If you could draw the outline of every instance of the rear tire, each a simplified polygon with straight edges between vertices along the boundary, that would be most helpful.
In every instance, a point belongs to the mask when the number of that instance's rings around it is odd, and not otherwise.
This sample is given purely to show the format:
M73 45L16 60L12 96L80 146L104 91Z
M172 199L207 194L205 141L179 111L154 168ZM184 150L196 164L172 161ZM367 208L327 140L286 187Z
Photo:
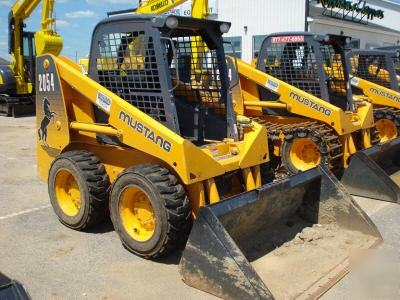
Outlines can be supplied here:
M167 254L183 244L187 239L191 224L191 211L186 193L182 185L178 182L177 178L166 169L158 165L146 164L130 168L120 174L113 184L110 197L110 215L115 229L124 245L129 251L146 258L155 258Z
M84 151L71 151L60 155L52 164L49 172L48 185L50 200L54 210L61 223L70 228L77 230L87 229L104 221L108 214L109 186L110 188L109 178L104 167L96 156L91 153Z

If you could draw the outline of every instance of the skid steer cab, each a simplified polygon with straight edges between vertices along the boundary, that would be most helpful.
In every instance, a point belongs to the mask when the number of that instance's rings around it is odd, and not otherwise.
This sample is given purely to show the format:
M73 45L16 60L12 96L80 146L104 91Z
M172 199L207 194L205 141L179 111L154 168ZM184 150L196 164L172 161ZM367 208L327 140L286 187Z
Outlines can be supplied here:
M286 232L281 241L294 239L293 233L314 226L314 230L322 230L332 223L337 239L353 233L359 239L350 246L343 244L347 254L372 247L381 238L371 222L331 178L328 171L316 169L273 185L262 185L260 166L269 163L266 128L253 121L234 113L225 58L222 36L229 28L229 23L171 16L127 15L109 18L99 23L93 33L88 76L83 75L79 66L66 58L47 55L37 57L37 126L38 172L40 177L48 182L50 201L59 220L71 229L84 230L98 224L110 215L116 232L127 249L144 258L160 257L182 246L190 238L181 265L182 276L188 284L223 297L239 298L243 295L271 298L291 283L282 274L292 273L289 261L285 257L277 262L264 261L255 268L249 262L262 257L273 257L272 248L251 244L268 233ZM303 293L305 287L316 283L335 266L340 269L344 252L337 251L337 245L328 241L330 256L306 284L291 290L291 294ZM267 274L270 264L287 269L282 273L276 267L275 286L269 291L270 279L262 275L255 280L254 274L259 272ZM210 265L222 267L223 277L217 277ZM328 211L320 211L319 204L329 200ZM248 255L250 248L261 250L254 257ZM329 288L333 282L324 280L324 289ZM328 216L326 220L315 218L318 214ZM213 252L220 245L226 252ZM316 259L324 255L313 251ZM302 271L291 279L301 278ZM334 278L344 274L341 269Z

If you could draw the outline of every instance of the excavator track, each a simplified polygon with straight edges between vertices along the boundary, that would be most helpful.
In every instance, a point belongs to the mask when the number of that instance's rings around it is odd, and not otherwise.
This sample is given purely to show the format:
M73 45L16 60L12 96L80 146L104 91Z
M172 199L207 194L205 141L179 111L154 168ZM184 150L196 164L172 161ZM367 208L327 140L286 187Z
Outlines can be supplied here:
M271 123L261 118L252 118L252 120L266 127L268 132L268 141L272 147L277 141L282 139L282 135L287 142L295 138L304 138L309 137L316 143L321 154L322 164L329 168L330 170L334 171L341 168L344 154L342 144L339 137L332 128L327 125L314 121L299 122L288 124ZM285 177L291 173L287 170L283 170L279 167L278 174L279 177Z

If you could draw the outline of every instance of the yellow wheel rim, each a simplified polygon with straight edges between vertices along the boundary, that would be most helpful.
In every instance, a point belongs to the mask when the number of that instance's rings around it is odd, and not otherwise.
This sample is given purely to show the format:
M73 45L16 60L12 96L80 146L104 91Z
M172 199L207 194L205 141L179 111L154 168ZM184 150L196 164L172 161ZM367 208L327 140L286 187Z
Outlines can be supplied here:
M75 178L69 171L65 170L61 170L56 174L55 183L55 193L58 204L61 209L66 215L71 216L75 216L79 213L81 206L81 196L78 184Z
M397 128L394 122L391 121L387 119L382 119L376 122L376 128L379 133L379 137L381 142L386 142L395 139L398 135Z
M294 167L300 171L304 171L318 166L321 160L321 154L316 144L311 140L307 138L298 138L294 140L290 150L290 158L292 163Z
M136 186L129 186L121 193L119 205L120 216L125 230L134 240L141 242L145 242L151 239L154 234L156 226L156 220L152 205L146 193Z

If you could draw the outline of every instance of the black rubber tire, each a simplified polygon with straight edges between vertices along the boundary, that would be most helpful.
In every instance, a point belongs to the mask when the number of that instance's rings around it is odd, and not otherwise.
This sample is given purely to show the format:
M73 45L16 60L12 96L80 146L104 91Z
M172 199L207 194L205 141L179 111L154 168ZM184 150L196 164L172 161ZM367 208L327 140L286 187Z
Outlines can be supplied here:
M191 226L191 211L188 198L182 185L179 183L177 178L166 169L158 165L152 164L146 164L129 168L122 172L114 182L112 186L110 197L110 214L115 230L119 236L124 246L130 251L144 258L156 258L167 254L181 246L186 242ZM144 191L148 196L154 210L156 221L156 226L154 234L148 241L142 242L137 241L128 234L124 228L120 216L119 209L120 195L128 185L134 185Z
M104 221L109 215L108 206L110 182L104 166L100 161L98 157L89 152L83 151L70 151L62 154L54 160L49 171L48 186L51 204L61 223L70 228L77 230L81 230L88 229ZM56 174L61 169L67 169L74 177L78 184L81 195L81 206L80 210L76 216L68 216L63 212L58 203L54 190L54 185Z

